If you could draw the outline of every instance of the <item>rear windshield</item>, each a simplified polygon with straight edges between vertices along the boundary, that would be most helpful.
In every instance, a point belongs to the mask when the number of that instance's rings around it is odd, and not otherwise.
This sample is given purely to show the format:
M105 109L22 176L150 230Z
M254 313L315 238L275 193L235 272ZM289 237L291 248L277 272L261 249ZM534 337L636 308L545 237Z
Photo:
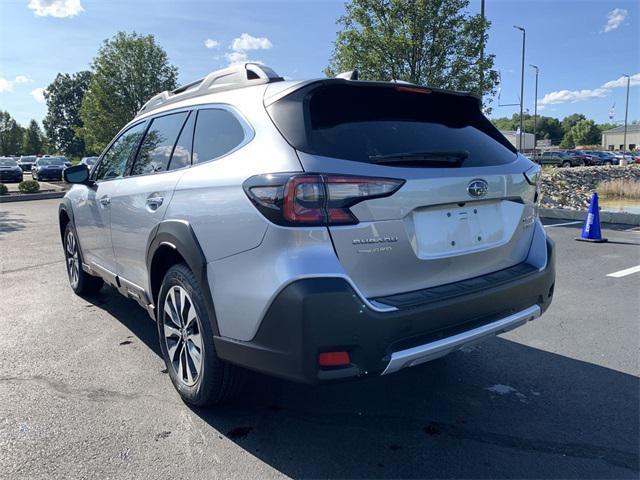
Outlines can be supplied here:
M52 157L48 158L42 158L37 161L38 165L42 166L53 165L63 165L64 163L63 159L55 157Z
M274 122L289 143L299 150L317 155L369 163L377 158L402 154L445 152L465 152L466 157L460 165L464 167L498 165L513 162L516 156L516 150L481 112L477 100L473 97L413 88L408 86L332 83L327 83L305 87L276 102L268 108ZM430 167L430 162L416 162L415 166Z
M0 158L0 166L10 167L11 166L15 166L17 165L16 161L15 161L11 159L6 159Z

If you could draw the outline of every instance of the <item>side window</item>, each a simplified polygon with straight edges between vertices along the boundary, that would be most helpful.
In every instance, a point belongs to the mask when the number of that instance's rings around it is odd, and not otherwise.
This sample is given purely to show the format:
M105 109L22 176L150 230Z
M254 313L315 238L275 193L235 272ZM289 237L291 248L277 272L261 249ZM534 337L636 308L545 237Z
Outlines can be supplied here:
M181 112L167 115L153 119L143 140L137 156L132 168L131 175L149 174L164 171L168 169L169 161L177 138L189 112Z
M169 170L173 170L183 168L191 164L191 153L192 149L193 133L195 122L196 113L194 110L191 114L183 127L173 152L169 166Z
M104 154L101 162L94 171L94 180L98 181L102 180L106 180L123 177L128 160L135 151L145 130L146 122L142 122L126 130L111 146L108 151Z
M231 112L221 109L202 109L198 113L195 130L193 152L193 164L202 163L217 158L226 154L238 146L244 139L244 131L242 126L238 120Z

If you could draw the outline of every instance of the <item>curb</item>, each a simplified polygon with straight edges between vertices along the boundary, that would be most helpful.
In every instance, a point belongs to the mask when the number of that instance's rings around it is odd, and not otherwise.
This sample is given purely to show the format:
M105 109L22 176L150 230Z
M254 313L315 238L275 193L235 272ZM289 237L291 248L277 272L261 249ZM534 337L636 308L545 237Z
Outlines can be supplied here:
M612 212L600 210L600 223L621 224L635 226L640 226L640 215L621 212ZM587 215L587 210L582 211L565 209L541 208L539 210L539 217L550 219L575 220L584 220Z
M61 192L49 192L43 193L23 194L12 196L6 195L0 196L0 203L6 203L23 201L27 201L49 199L62 198L67 193L63 191Z

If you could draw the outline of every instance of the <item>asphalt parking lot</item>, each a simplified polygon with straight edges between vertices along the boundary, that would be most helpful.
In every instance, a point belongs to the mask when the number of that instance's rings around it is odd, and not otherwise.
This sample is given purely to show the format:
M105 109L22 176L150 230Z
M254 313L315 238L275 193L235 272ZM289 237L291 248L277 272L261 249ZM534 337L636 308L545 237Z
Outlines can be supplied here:
M588 244L574 241L579 225L550 226L547 230L557 244L557 278L554 304L543 317L510 333L433 362L386 377L319 387L298 385L254 375L238 403L217 409L195 410L182 403L172 387L159 354L155 326L144 311L107 287L91 302L74 296L68 287L57 225L57 199L0 205L0 478L267 478L287 476L297 478L639 478L639 408L640 272L614 278L606 275L640 264L640 231L621 227L603 230L609 244Z

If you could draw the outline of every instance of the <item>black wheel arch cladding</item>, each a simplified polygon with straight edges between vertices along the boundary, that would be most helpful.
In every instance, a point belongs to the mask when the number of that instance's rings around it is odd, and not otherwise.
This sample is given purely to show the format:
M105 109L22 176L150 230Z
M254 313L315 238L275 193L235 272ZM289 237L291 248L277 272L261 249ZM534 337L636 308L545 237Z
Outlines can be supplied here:
M183 261L193 273L199 283L209 318L211 319L215 335L220 335L207 276L207 263L205 255L191 226L188 222L177 220L167 220L158 224L150 233L147 245L146 263L148 274L148 282L147 289L156 305L162 279L158 272L166 272L171 265ZM162 264L163 255L169 257L170 262ZM158 270L159 265L162 269Z

